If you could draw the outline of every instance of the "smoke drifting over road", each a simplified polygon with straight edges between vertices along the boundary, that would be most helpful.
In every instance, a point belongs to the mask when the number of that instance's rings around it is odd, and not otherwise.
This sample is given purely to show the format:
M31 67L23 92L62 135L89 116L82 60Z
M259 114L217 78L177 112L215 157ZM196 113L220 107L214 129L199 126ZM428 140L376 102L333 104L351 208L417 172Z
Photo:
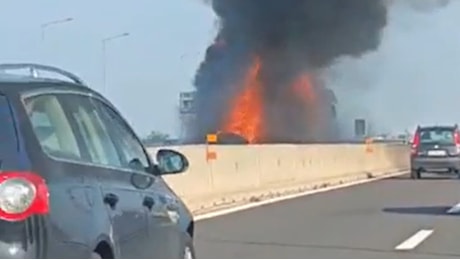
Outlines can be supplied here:
M336 58L347 55L356 57L378 48L382 30L386 24L387 11L385 1L339 0L216 0L208 2L220 19L220 30L213 45L208 48L206 56L197 73L195 83L197 94L196 101L197 117L193 129L193 137L201 141L207 133L214 133L219 131L232 132L245 137L251 136L253 142L281 142L286 141L305 142L331 138L326 130L332 128L333 111L329 111L332 98L324 93L329 93L316 78L317 72L333 63ZM259 111L257 115L251 115L255 110ZM298 100L303 94L304 100Z

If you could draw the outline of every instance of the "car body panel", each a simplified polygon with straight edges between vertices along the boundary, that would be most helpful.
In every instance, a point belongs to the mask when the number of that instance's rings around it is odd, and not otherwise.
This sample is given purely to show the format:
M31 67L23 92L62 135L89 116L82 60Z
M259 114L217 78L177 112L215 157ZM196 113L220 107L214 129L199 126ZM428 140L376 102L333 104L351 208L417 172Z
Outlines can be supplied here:
M6 168L19 171L28 170L40 174L45 180L48 186L50 195L50 214L43 216L33 216L23 221L15 222L0 221L0 258L89 258L91 254L100 243L108 244L113 251L114 258L151 258L159 255L181 257L179 245L187 235L187 228L193 221L191 214L180 199L170 189L160 176L149 175L155 183L146 189L135 189L131 183L131 176L140 174L134 172L130 173L75 161L53 158L45 154L33 130L24 105L24 98L45 93L70 93L92 97L102 101L116 110L104 97L86 87L70 83L33 81L0 82L0 93L8 97L17 133L17 151L1 165ZM164 214L158 219L142 205L143 199L146 195L155 197L158 202L157 211ZM118 208L113 210L103 201L106 193L117 193L120 198ZM171 206L169 201L174 201L175 210L181 216L175 223L166 209ZM153 251L152 240L160 241L162 253ZM159 227L161 236L154 232Z
M412 168L424 171L429 171L433 172L442 171L448 171L451 169L460 169L460 158L458 157L445 157L443 158L414 158L412 161Z

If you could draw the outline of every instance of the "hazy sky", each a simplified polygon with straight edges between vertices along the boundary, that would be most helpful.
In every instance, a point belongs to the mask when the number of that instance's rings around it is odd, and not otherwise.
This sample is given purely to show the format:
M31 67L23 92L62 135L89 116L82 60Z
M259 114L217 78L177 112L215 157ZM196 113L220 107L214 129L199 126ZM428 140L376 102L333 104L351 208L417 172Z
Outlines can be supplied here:
M381 46L377 52L370 53L359 59L351 59L339 62L335 68L335 78L331 86L336 90L339 100L338 113L347 120L344 124L349 132L352 128L352 118L362 117L372 119L373 126L380 131L397 132L407 129L413 131L416 124L451 124L460 123L459 103L460 95L460 32L458 28L460 24L460 1L454 0L445 8L433 9L426 12L418 12L401 4L392 7L389 13L388 24L384 31ZM403 4L402 0L395 0L395 1ZM413 3L420 0L412 0Z
M175 134L178 130L177 109L179 91L192 89L191 83L195 70L202 59L204 50L215 35L214 16L211 9L197 0L1 0L0 17L0 31L2 40L0 44L0 62L30 61L55 65L71 71L79 75L93 88L103 92L102 67L102 38L129 31L131 36L114 41L107 45L107 96L133 125L141 136L153 129ZM45 41L41 40L40 24L72 16L75 21L46 28Z
M112 42L108 45L107 60L107 97L112 100L140 134L144 135L153 129L175 134L179 129L177 110L179 91L192 89L191 81L206 48L216 33L214 13L200 0L1 0L0 17L0 31L2 35L0 61L34 61L58 66L76 73L86 80L92 88L102 91L102 38L129 31L130 36ZM449 7L425 13L419 13L402 8L393 8L390 13L389 24L385 30L380 49L358 60L354 59L339 62L335 68L337 75L331 87L336 90L339 100L338 112L345 121L346 128L352 130L352 119L358 117L372 117L375 126L380 129L399 131L419 123L460 122L460 118L457 114L460 91L460 33L457 28L460 23L460 1L453 1ZM40 24L68 17L75 18L73 22L50 27L46 31L45 41L41 41Z

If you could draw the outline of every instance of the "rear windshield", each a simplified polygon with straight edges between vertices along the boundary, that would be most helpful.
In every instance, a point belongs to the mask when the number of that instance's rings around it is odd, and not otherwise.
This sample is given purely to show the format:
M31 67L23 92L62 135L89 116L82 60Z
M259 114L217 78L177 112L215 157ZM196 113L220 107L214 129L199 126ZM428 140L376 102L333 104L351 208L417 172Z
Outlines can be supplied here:
M15 155L18 149L17 142L16 130L8 100L5 96L0 94L0 161L4 159L6 155L8 157L14 155Z
M433 128L429 129L421 129L419 133L420 135L420 142L421 144L432 143L453 144L455 142L454 137L454 130L451 128Z

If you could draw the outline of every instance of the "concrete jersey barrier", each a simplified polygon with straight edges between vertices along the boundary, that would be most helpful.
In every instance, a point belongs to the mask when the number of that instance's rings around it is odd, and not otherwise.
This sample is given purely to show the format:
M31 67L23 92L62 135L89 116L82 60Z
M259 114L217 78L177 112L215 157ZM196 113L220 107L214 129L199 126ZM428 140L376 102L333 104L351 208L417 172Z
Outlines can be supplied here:
M259 196L274 196L287 190L306 189L364 178L374 177L391 172L408 169L409 161L409 147L404 145L384 144L374 144L369 151L369 146L361 145L335 145L331 144L319 145L250 145L240 146L236 145L210 146L209 150L214 151L218 157L214 160L206 161L206 145L200 145L164 147L182 152L190 160L190 167L188 171L182 174L169 176L165 178L168 183L184 200L194 212L221 205L236 203ZM154 157L158 147L149 149L149 153Z

